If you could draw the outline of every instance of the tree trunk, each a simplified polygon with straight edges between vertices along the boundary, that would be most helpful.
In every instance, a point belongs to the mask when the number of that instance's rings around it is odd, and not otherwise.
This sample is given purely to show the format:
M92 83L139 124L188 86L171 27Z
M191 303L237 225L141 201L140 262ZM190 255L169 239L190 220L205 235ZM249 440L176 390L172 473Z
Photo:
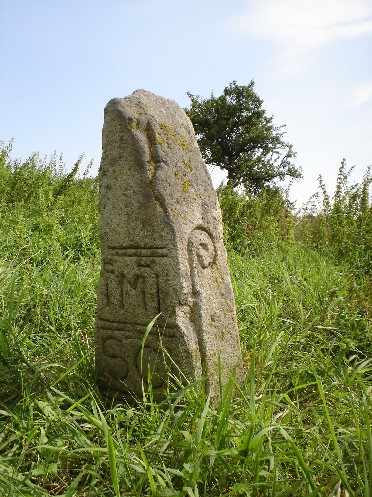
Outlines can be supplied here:
M227 169L228 174L227 177L227 186L229 186L233 188L235 186L234 183L234 176L233 169Z

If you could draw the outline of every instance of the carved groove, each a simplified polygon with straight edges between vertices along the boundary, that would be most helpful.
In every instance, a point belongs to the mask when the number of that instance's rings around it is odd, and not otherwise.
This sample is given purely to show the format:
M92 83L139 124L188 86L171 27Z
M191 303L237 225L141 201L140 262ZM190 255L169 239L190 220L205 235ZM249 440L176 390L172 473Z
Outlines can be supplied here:
M168 251L166 247L109 247L107 256L122 257L168 257Z
M129 334L135 336L139 336L143 337L147 325L136 322L128 322L114 321L107 319L102 319L98 315L96 325L100 330L109 331L116 331L121 332L124 336ZM176 335L174 328L166 325L161 325L161 328L153 328L151 333L156 335L165 337L174 338Z

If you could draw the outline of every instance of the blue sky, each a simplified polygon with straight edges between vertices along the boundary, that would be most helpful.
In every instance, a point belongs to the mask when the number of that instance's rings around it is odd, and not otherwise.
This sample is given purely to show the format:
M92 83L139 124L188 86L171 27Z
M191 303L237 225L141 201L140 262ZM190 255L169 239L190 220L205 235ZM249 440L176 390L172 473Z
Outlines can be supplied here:
M341 160L346 157L348 166L355 166L354 180L359 181L372 161L372 0L83 0L0 0L0 140L7 142L14 137L13 156L24 159L35 151L43 155L62 154L69 168L83 152L85 165L93 158L93 173L98 171L101 152L101 134L104 106L112 97L123 97L140 88L174 99L183 107L190 105L187 92L209 98L212 91L217 96L232 79L243 85L255 80L255 90L264 102L263 106L277 125L286 124L286 138L297 152L296 165L303 168L304 179L291 187L291 196L299 205L317 190L317 176L322 174L329 188L333 187ZM216 185L223 177L215 170L212 175Z

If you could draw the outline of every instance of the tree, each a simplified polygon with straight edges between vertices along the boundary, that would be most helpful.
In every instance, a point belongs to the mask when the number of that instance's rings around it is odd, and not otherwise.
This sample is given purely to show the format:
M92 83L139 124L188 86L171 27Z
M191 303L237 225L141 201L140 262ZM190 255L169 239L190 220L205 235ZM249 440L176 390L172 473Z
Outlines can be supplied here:
M273 123L273 117L268 117L262 106L263 102L254 91L254 80L247 86L238 86L235 80L225 88L221 96L215 97L212 92L211 98L206 99L187 93L191 101L191 106L186 111L192 122L196 133L201 152L206 163L227 170L228 176L228 184L234 187L242 184L248 192L255 194L270 187L277 180L283 180L287 177L294 178L302 178L301 171L295 167L292 161L296 155L291 144L284 141L284 125L275 127Z

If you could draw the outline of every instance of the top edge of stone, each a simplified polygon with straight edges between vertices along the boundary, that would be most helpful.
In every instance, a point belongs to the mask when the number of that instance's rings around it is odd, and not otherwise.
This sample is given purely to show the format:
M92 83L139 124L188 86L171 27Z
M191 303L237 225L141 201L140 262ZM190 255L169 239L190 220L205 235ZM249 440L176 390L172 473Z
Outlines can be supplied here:
M186 131L189 136L194 135L194 132L192 124L184 109L175 101L166 97L160 96L143 89L138 89L128 96L121 98L114 98L109 101L105 108L105 113L113 113L118 114L127 118L134 118L138 121L141 121L144 127L148 121L166 122L179 127Z
M131 94L124 97L114 97L107 103L106 108L114 106L120 106L128 102L155 102L155 101L160 102L160 101L164 104L166 103L180 107L177 102L169 98L162 96L156 94L147 90L143 89L137 89Z

